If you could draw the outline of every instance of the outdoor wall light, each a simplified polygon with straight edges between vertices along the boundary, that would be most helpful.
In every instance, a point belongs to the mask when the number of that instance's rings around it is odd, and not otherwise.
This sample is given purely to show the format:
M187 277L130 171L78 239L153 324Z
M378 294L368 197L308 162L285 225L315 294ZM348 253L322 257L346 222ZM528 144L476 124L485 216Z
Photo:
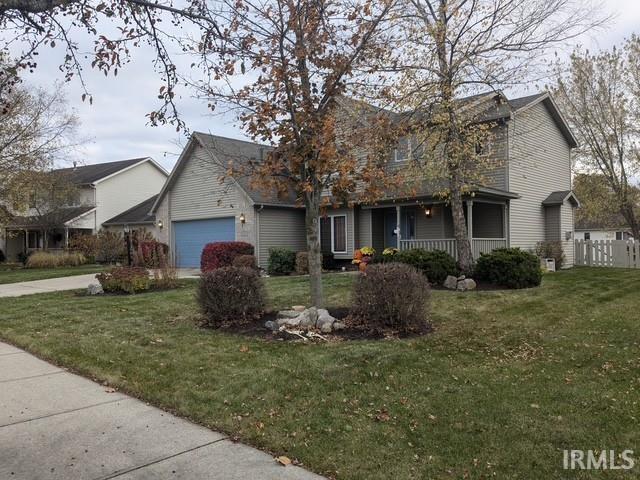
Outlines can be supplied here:
M246 219L244 213L241 213L239 217L239 219L240 223L244 225L246 221Z
M163 222L160 218L157 222L157 227L161 229L163 228Z
M429 206L425 208L425 214L427 218L432 218L432 208L433 207Z

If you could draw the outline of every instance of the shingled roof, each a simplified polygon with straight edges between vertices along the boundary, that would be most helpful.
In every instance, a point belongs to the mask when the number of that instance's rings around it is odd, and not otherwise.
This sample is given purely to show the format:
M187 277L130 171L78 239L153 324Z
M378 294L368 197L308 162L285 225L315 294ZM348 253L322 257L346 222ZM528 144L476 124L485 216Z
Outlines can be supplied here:
M7 228L20 228L40 226L44 224L50 224L54 221L62 226L68 222L77 218L95 209L95 206L78 206L76 207L71 207L63 208L42 216L14 216L7 225Z
M150 213L153 206L158 197L158 194L155 195L112 218L103 223L103 225L117 225L140 224L155 224L155 215Z
M146 160L149 157L142 157L132 159L109 162L80 166L58 169L52 171L58 174L67 175L71 182L77 185L89 185L131 166Z

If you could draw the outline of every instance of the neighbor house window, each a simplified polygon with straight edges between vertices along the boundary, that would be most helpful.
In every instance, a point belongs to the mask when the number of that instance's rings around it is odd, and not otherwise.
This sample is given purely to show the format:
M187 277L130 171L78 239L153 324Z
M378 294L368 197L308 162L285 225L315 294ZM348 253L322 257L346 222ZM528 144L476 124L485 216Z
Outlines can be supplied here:
M616 240L623 240L623 232L616 232Z
M591 238L590 232L585 232L584 235L584 239L586 240L590 240Z
M346 215L336 215L322 218L320 224L321 230L320 234L322 247L323 251L326 251L330 240L330 251L334 253L346 253L347 249Z
M394 151L394 162L403 162L409 160L410 156L411 148L411 141L409 137L405 137L400 140L397 147Z

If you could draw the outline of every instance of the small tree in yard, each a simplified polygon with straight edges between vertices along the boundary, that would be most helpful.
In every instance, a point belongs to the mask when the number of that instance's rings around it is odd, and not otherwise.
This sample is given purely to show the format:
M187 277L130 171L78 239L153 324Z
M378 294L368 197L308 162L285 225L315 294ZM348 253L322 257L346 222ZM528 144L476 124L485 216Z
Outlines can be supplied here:
M466 273L472 268L472 254L464 216L463 196L475 184L483 182L484 172L493 167L481 153L482 144L490 133L491 124L479 123L481 109L477 99L461 103L458 99L466 94L489 91L528 81L550 49L586 31L603 21L590 3L568 0L406 0L401 24L403 46L398 48L397 69L400 78L396 89L387 91L398 107L406 113L419 139L420 155L430 176L440 180L440 192L450 203L460 266Z
M253 139L271 144L274 148L259 162L248 163L242 167L224 165L231 176L250 175L252 187L279 193L294 191L298 202L306 211L306 233L312 304L322 307L323 297L321 277L322 259L319 234L319 218L331 201L338 203L353 199L356 192L363 198L373 198L381 194L384 184L393 183L392 176L384 176L378 148L357 151L366 137L370 148L378 141L383 142L383 129L377 128L387 120L372 109L367 109L368 119L350 122L367 108L357 102L344 99L343 95L356 93L359 82L365 82L387 53L388 42L382 28L391 11L392 2L352 1L335 0L311 1L271 0L255 3L240 1L220 2L227 22L222 28L231 32L222 51L213 44L202 44L203 63L212 81L200 85L201 92L214 106L221 105L237 111L240 124ZM244 80L244 87L234 88Z
M638 189L632 183L640 171L640 146L639 142L640 108L640 37L634 36L621 47L595 54L578 50L571 56L568 75L560 65L555 89L557 98L580 141L576 169L598 175L589 179L584 177L582 188L612 201L603 206L610 205L621 214L636 238L640 238L640 221L638 217ZM600 208L593 208L593 202L587 202L586 206L592 215L598 215Z

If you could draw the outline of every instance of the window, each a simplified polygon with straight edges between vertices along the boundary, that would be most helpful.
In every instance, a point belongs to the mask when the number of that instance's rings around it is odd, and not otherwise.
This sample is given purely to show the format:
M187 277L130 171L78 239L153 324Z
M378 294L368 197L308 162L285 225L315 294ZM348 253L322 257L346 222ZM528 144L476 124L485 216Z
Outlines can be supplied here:
M584 235L584 240L589 240L591 239L590 232L585 232Z
M399 140L397 148L394 151L394 162L403 162L409 160L410 156L411 148L411 141L409 137L406 137Z
M616 239L617 240L623 240L623 232L620 231L615 233Z
M31 231L27 232L27 247L30 249L35 249L39 248L39 235L37 231Z
M321 246L323 251L327 251L329 246L332 253L346 253L347 249L346 215L336 215L322 218L320 222L320 228Z
M415 239L416 221L416 216L415 211L406 211L404 215L404 227L402 233L402 237L405 239Z

